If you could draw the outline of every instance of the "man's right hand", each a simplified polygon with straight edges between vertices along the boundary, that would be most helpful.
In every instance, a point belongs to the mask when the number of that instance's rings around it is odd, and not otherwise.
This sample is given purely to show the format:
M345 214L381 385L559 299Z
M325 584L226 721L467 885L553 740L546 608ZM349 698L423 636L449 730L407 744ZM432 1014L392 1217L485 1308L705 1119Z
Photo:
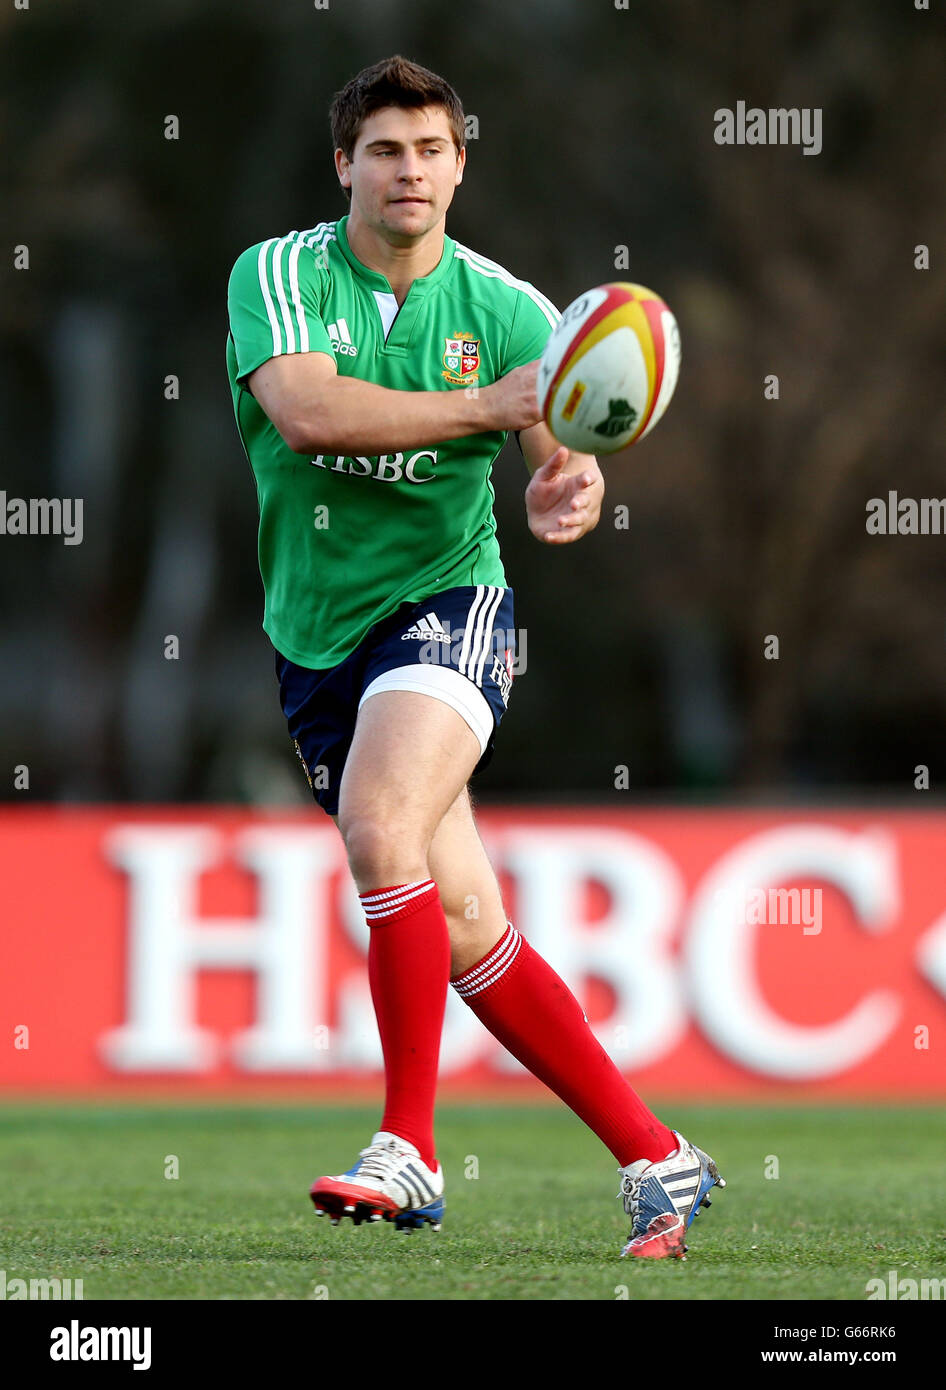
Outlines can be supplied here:
M540 358L514 369L489 386L481 389L480 396L490 421L489 428L517 431L537 424L542 418L536 402L536 384Z

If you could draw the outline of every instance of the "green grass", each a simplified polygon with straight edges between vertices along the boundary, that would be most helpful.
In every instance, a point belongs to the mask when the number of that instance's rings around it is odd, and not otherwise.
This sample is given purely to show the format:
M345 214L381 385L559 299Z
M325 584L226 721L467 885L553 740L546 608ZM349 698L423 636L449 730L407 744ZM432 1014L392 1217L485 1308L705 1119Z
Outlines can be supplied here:
M946 1272L942 1155L946 1150L946 1113L928 1108L674 1108L661 1115L715 1156L729 1185L693 1226L687 1261L629 1262L618 1258L628 1224L617 1199L617 1166L595 1138L563 1108L442 1105L438 1117L438 1142L447 1177L447 1212L442 1233L397 1234L388 1223L358 1229L315 1221L306 1191L316 1174L345 1169L373 1132L377 1111L314 1105L310 1108L0 1106L0 1267L11 1278L83 1278L85 1299L306 1299L323 1285L331 1299L616 1299L625 1285L629 1299L863 1299L870 1277L943 1278ZM164 1177L167 1154L179 1159L179 1179ZM479 1178L465 1179L468 1155L478 1159ZM769 1155L778 1158L779 1178L764 1177Z

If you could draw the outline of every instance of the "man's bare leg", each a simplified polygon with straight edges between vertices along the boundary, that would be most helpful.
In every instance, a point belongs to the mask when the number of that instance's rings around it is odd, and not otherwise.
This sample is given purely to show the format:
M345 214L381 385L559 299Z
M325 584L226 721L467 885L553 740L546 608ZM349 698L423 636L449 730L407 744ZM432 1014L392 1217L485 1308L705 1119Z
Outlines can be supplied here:
M476 827L469 791L464 787L441 821L429 849L428 858L431 876L438 884L450 934L452 979L476 964L500 939L507 930L507 920L498 880Z
M341 783L339 811L336 821L344 841L353 876L361 894L383 885L405 883L428 877L427 853L436 830L467 782L480 755L478 740L461 716L448 705L428 695L406 691L383 691L371 697L361 708Z
M429 865L429 849L440 824L466 784L480 755L480 742L454 708L424 693L386 690L369 698L361 708L341 784L337 822L370 929L368 973L385 1063L385 1108L379 1130L413 1146L429 1169L435 1168L433 1121L440 1042L451 963L450 939L441 899Z
M474 965L496 944L507 929L507 920L497 878L476 827L469 792L465 786L443 816L432 838L427 854L427 871L438 887L449 931L451 951L450 978L459 975Z

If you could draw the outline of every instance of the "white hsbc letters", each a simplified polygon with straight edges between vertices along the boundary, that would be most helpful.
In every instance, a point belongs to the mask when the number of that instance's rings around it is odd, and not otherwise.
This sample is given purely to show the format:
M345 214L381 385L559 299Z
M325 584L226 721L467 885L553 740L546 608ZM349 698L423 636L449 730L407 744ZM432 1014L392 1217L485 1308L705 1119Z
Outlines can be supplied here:
M898 1020L901 1000L889 989L870 990L842 1019L804 1026L781 1017L762 996L755 968L756 932L793 929L756 924L736 907L752 889L804 878L835 886L849 901L861 931L888 931L897 920L899 871L893 842L882 830L857 832L825 824L784 825L752 834L711 866L686 905L681 871L658 844L618 827L525 821L483 830L494 863L515 876L518 928L580 994L589 976L605 982L615 1001L610 1016L595 1022L600 1041L622 1068L638 1068L667 1055L681 1039L692 1015L721 1054L765 1076L806 1080L840 1073L879 1049ZM101 1040L104 1057L116 1071L202 1073L219 1065L223 1046L216 1033L196 1024L195 995L199 970L250 970L256 978L256 1022L229 1044L229 1058L244 1072L376 1071L382 1060L365 972L345 974L331 995L328 962L332 912L329 887L345 864L341 842L334 830L285 824L250 826L231 839L207 825L133 825L118 828L106 839L106 855L128 875L127 1020ZM500 1072L518 1068L451 991L440 1056L444 1075L485 1059ZM258 880L258 916L225 918L197 913L199 876L220 866L229 854ZM946 916L921 942L919 966L942 993L946 985ZM352 883L342 874L341 921L351 940L365 951L368 933ZM603 886L609 901L604 919L583 926L583 897L589 879ZM817 939L797 931L801 950ZM323 1043L327 1025L333 1021L330 1047ZM682 924L684 952L676 953Z
M376 480L387 482L400 481L402 477L411 483L421 484L434 479L434 466L437 461L437 450L426 448L407 457L401 452L380 455L376 458L364 456L332 456L318 455L310 460L309 465L355 476L372 477Z
M595 1028L600 1041L622 1066L640 1066L656 1060L675 1045L687 1025L680 980L669 950L684 897L684 885L678 869L661 848L631 833L607 827L597 829L545 826L510 830L501 839L501 861L515 876L520 907L515 924L535 948L579 992L583 977L594 975L609 984L615 996L614 1013ZM583 891L589 878L602 884L611 901L606 918L581 929ZM620 1047L616 1047L615 1028L623 1028ZM512 1060L500 1053L506 1067Z
M215 1033L196 1027L194 1003L198 969L252 969L257 979L257 1024L233 1042L233 1059L244 1071L320 1071L332 1066L328 1051L317 1046L317 1031L329 1017L325 875L339 866L333 829L253 827L237 836L234 857L258 877L260 910L258 918L199 918L195 909L198 875L219 865L224 843L220 834L205 827L128 826L109 835L106 855L129 876L128 1022L102 1039L103 1056L116 1070L200 1072L212 1068L219 1060L220 1045Z
M688 975L694 1010L703 1030L724 1054L763 1074L788 1079L812 1079L842 1072L876 1051L895 1025L901 1009L896 994L881 988L866 996L842 1018L831 1024L802 1026L779 1017L761 995L753 962L756 932L785 927L754 925L742 908L753 885L766 885L804 876L837 886L850 902L862 930L877 933L894 926L898 908L895 848L884 832L853 832L827 825L776 827L753 836L725 855L703 879L693 901L687 939Z

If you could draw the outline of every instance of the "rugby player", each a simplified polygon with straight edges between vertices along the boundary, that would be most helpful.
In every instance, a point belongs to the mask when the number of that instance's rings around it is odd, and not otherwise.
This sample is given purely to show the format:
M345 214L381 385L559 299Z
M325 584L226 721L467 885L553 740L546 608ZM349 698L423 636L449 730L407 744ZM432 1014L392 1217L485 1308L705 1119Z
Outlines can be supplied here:
M360 72L333 99L330 115L336 173L351 209L340 219L265 239L238 257L229 284L228 368L238 429L255 477L260 511L258 555L265 595L264 628L273 645L284 715L316 800L337 824L370 929L368 972L385 1065L385 1105L379 1128L347 1173L317 1178L310 1192L318 1214L440 1229L445 1182L435 1152L434 1111L440 1041L448 984L511 1054L571 1107L615 1156L632 1231L622 1253L638 1257L683 1256L687 1228L720 1178L714 1161L651 1113L601 1047L571 990L510 923L472 812L467 782L488 762L510 691L515 653L513 599L499 555L489 473L509 431L515 431L531 477L524 498L529 530L544 545L574 544L598 523L604 485L596 459L559 447L535 407L538 359L559 315L537 288L445 234L445 218L466 165L463 110L454 89L430 71L397 55Z

